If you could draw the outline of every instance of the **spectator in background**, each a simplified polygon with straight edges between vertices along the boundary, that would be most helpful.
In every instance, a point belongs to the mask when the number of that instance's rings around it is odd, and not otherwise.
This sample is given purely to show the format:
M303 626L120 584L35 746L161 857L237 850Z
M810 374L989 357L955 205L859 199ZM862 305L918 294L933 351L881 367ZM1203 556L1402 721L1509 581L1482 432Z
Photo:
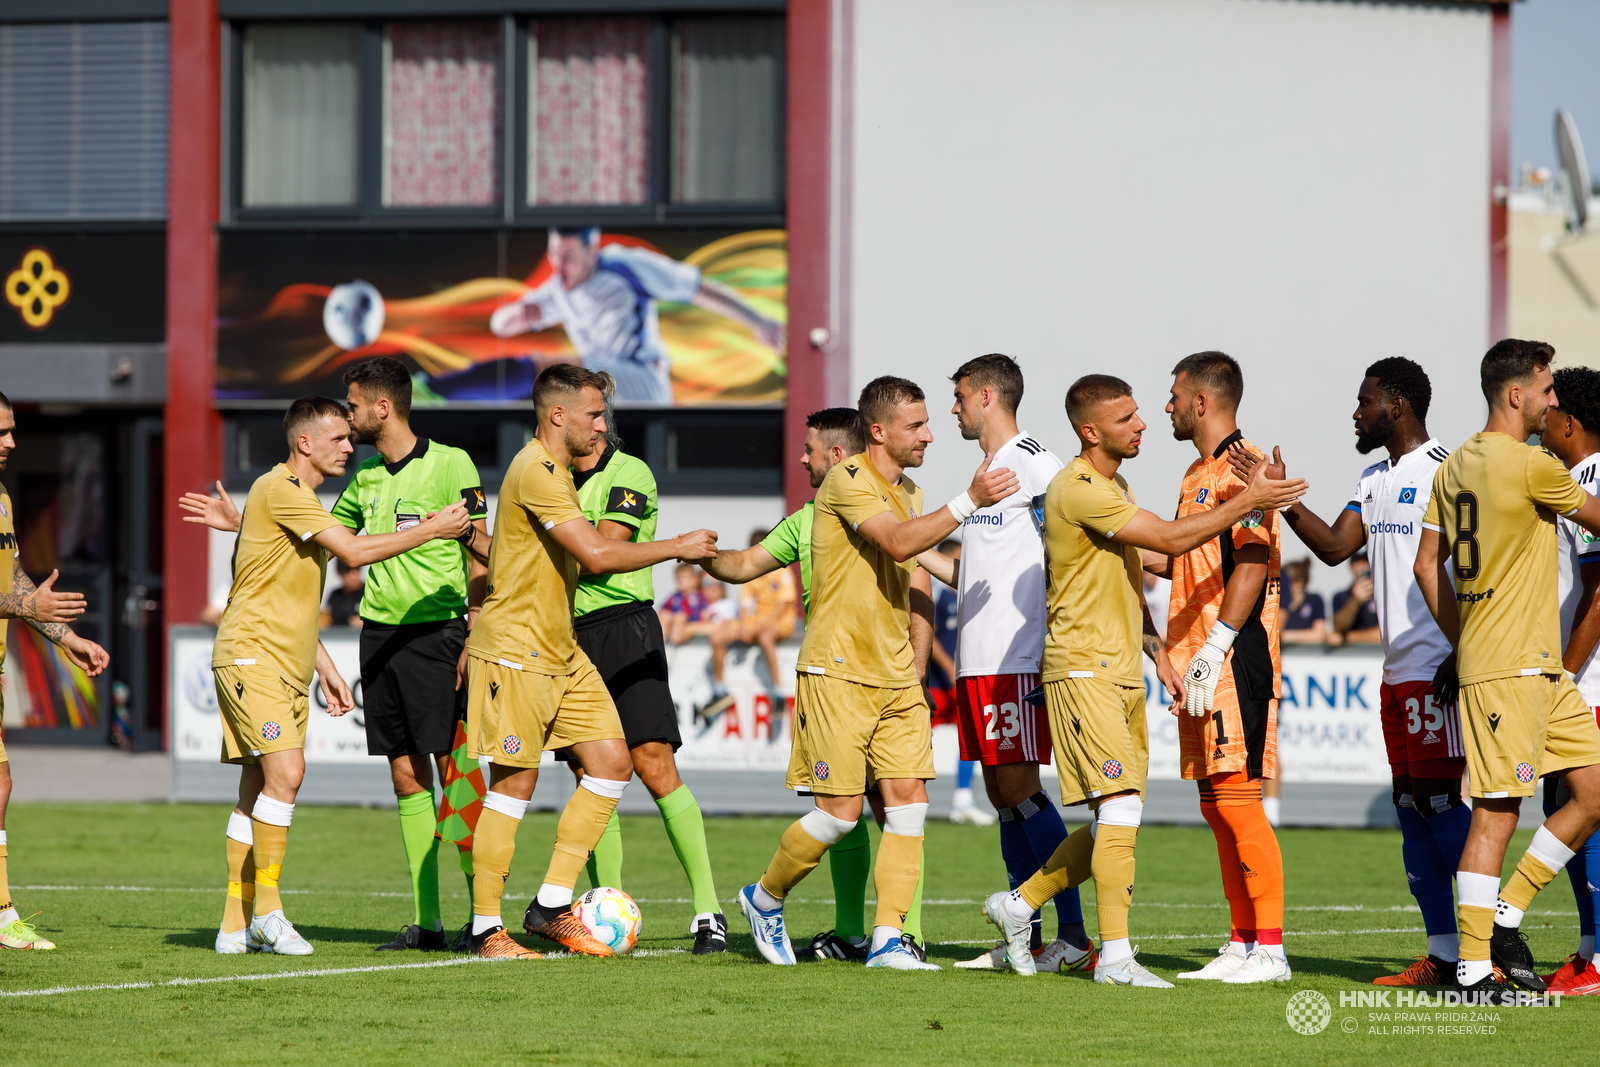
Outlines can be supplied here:
M687 623L682 627L686 637L706 636L712 649L710 660L712 699L708 704L696 709L697 718L708 721L734 704L734 698L727 690L724 679L726 656L729 645L740 637L739 602L728 598L724 584L708 575L702 579L701 597L705 605L697 621Z
M937 581L935 596L934 640L930 648L927 678L934 726L957 725L956 682L957 671L955 661L958 630L958 596L955 590ZM949 818L951 822L987 826L995 821L993 816L973 805L972 782L977 762L960 760ZM949 540L938 546L939 553L959 561L961 551L960 542Z
M658 612L665 637L671 644L680 644L689 637L688 626L692 623L700 623L708 604L701 588L701 571L696 565L684 563L678 566L675 573L676 591L663 603Z
M1283 622L1279 640L1284 644L1322 644L1328 639L1324 601L1319 594L1308 592L1310 561L1308 557L1286 564L1281 571L1288 585L1288 594L1282 599L1279 617Z
M1145 571L1143 575L1144 596L1158 634L1165 640L1170 606L1170 596L1171 584L1170 580Z
M793 635L796 619L796 590L792 572L787 568L780 568L756 578L742 586L739 604L739 642L761 647L769 671L775 706L781 706L775 697L781 675L775 644ZM753 548L761 543L770 531L757 529L752 532L749 544Z
M320 617L320 627L324 629L332 627L345 627L359 630L363 624L359 613L364 587L364 577L360 568L351 566L342 560L337 560L337 567L340 583L328 597Z
M1381 639L1374 599L1374 585L1371 575L1371 567L1365 551L1361 551L1351 559L1352 587L1333 596L1333 628L1336 635L1335 644L1379 644Z
M207 604L200 613L199 622L204 625L215 628L219 625L231 595L231 582L221 582L213 589Z

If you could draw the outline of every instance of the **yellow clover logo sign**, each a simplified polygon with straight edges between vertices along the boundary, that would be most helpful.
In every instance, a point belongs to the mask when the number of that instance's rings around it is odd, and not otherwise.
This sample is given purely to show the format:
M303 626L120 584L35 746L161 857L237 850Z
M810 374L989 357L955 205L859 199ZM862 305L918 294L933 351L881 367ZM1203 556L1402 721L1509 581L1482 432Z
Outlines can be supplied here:
M26 251L20 265L7 276L4 285L5 298L9 304L18 309L23 321L30 329L39 330L45 328L51 321L57 308L66 302L70 293L70 281L68 275L56 266L50 254L46 249L35 247Z

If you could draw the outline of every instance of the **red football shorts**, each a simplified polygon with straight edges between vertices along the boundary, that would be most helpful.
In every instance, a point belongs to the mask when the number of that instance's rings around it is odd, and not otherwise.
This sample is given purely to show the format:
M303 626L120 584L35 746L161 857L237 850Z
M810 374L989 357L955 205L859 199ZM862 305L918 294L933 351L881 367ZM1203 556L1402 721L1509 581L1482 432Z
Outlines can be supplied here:
M989 766L1022 762L1049 762L1052 754L1049 723L1045 709L1024 702L1023 697L1040 683L1038 674L1007 674L995 676L969 676L958 679L956 690L960 736L960 759L977 761Z
M1380 714L1386 751L1393 775L1438 779L1459 779L1465 768L1465 757L1458 709L1455 703L1443 706L1438 704L1428 680L1380 685Z
M932 720L932 725L936 726L954 724L958 721L956 690L952 688L930 688Z

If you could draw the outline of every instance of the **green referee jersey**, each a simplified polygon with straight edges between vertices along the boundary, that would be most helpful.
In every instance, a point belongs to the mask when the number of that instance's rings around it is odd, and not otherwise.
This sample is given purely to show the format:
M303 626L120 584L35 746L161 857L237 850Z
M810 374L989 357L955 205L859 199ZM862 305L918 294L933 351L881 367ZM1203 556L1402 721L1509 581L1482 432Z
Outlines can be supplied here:
M632 542L641 543L655 540L657 524L657 484L646 462L608 445L597 466L588 471L572 470L573 479L585 517L597 527L602 520L611 520L633 528ZM653 585L650 567L631 572L602 575L581 575L574 597L574 614L580 617L604 608L642 601L653 603Z
M487 516L486 498L475 466L465 451L419 437L413 451L396 463L386 464L381 454L361 462L331 513L345 527L377 535L408 529L424 520L427 514L464 500L473 519ZM361 619L391 625L435 622L462 617L467 608L468 560L465 548L457 542L436 539L369 567L360 607Z
M809 594L811 582L811 538L814 509L814 503L809 501L779 523L760 544L781 565L787 567L798 561L801 569L802 600L805 611L809 614Z

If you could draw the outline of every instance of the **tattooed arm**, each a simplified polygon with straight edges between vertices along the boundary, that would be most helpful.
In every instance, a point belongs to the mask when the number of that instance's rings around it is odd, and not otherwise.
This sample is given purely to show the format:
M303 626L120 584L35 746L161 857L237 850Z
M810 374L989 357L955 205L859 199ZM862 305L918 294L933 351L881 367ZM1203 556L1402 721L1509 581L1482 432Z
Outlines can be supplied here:
M109 663L109 655L101 646L74 633L68 623L83 613L87 604L82 594L56 591L53 586L60 572L55 571L37 588L23 570L19 560L14 563L12 592L0 595L0 616L21 618L42 635L60 647L69 660L91 677L100 674Z

